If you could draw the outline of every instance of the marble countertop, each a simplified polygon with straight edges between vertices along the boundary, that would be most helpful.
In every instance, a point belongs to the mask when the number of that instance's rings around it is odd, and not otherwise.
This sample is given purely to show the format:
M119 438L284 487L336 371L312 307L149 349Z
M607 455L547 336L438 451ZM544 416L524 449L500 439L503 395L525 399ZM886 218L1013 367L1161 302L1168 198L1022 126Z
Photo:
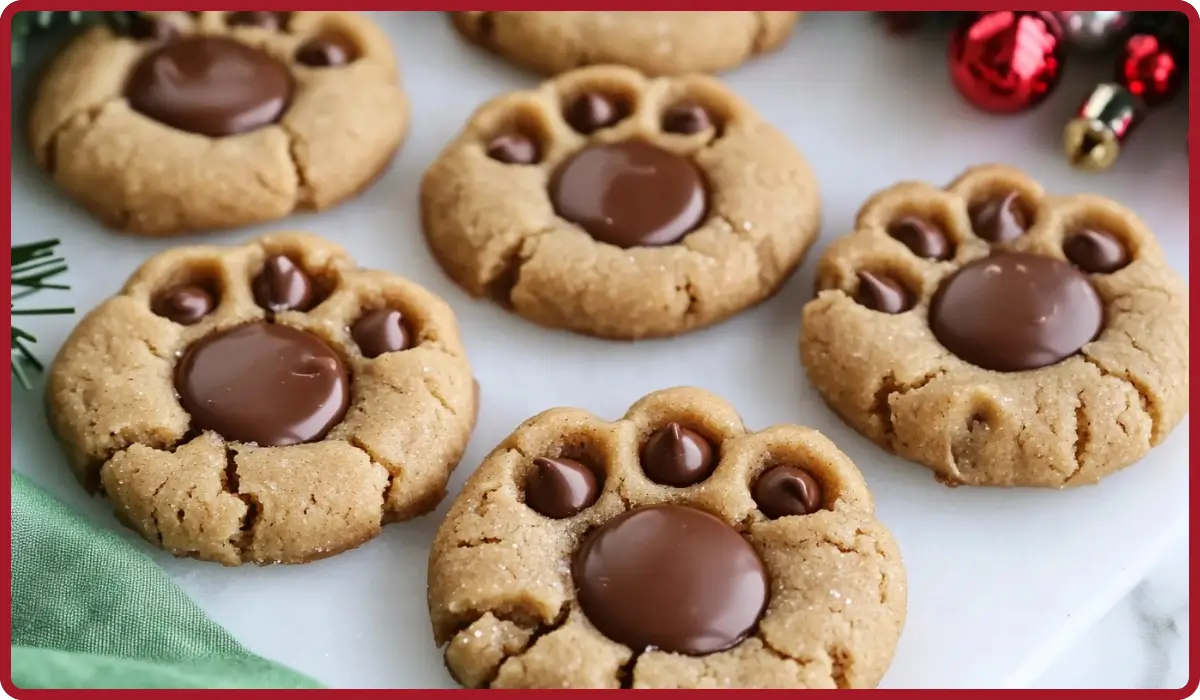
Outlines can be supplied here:
M1188 680L1189 601L1188 580L1188 537L1182 532L1179 541L1169 549L1154 570L1072 648L1059 657L1033 687L1042 689L1110 689L1181 688Z
M455 41L443 17L378 17L394 34L410 91L432 96L414 116L414 131L399 166L354 205L306 218L303 229L337 232L340 242L454 299L481 359L480 384L502 386L516 376L545 384L543 392L490 392L469 463L509 432L513 422L551 405L573 405L583 395L600 415L620 415L630 398L664 386L691 383L699 370L711 388L745 409L748 423L763 426L785 419L819 428L845 447L871 480L883 518L904 540L910 579L909 648L896 683L918 684L932 668L927 657L957 646L977 655L973 666L951 659L939 679L970 683L976 674L1007 675L1026 655L1044 659L1030 644L1054 634L1075 597L1105 591L1104 606L1144 570L1117 564L1153 558L1132 531L1166 533L1185 519L1186 495L1173 481L1187 469L1160 449L1151 459L1168 468L1131 470L1088 492L1052 494L940 489L921 469L896 468L872 446L853 435L813 399L798 407L790 374L724 371L767 347L784 371L797 375L794 310L811 291L811 264L775 302L738 317L718 331L678 339L670 356L629 347L595 349L585 340L540 331L460 298L431 262L420 236L371 237L372 230L419 230L411 207L398 220L393 201L413 201L419 175L471 108L499 90L529 81L479 52L446 50ZM1042 112L994 123L954 98L940 73L925 72L945 53L940 41L885 41L862 30L863 18L833 16L804 41L744 69L735 80L790 131L820 169L830 236L852 218L865 193L902 179L948 180L968 155L982 163L1011 156L1064 192L1092 188L1110 196L1136 188L1138 205L1183 235L1187 225L1170 225L1173 199L1187 183L1161 176L1186 170L1181 156L1150 140L1123 157L1124 170L1144 177L1088 179L1068 169L1057 150L1029 136L1060 131L1057 120L1087 83L1089 74L1077 72ZM403 647L398 629L428 635L424 596L395 596L397 586L421 590L433 520L393 531L358 551L301 569L223 570L160 557L184 587L252 648L307 671L319 665L332 680L394 688L400 683L446 682L433 649ZM1041 688L1178 688L1187 681L1187 542L1182 531L1153 573L1095 626L1056 646L1048 671L1021 676ZM83 309L114 290L113 269L130 271L148 252L174 243L104 236L39 178L17 175L33 172L26 151L14 150L14 230L38 237L60 236L72 265L72 303ZM838 76L806 75L806 107L798 112L770 86L793 79L796 66L838 54L844 63ZM71 324L61 316L30 323L45 359L57 348ZM53 444L43 426L18 432L33 455L12 461L42 465ZM576 371L580 361L616 377L640 367L643 384L590 383ZM531 363L519 347L509 363L498 352L517 334L545 350ZM65 471L47 470L40 482L57 480L56 494L81 498ZM1002 607L985 608L952 592L976 583L982 600L1003 600ZM857 87L885 66L895 77L868 92ZM1048 541L1042 523L1061 521L1070 532ZM848 161L837 136L854 142L863 162ZM1137 488L1178 498L1152 514L1162 500L1139 496ZM1001 532L1007 535L991 553L974 545ZM313 610L311 600L324 594L336 603ZM882 113L891 129L910 129L908 139L879 126ZM252 232L238 231L213 238L229 243ZM840 108L851 99L869 100L856 110ZM454 90L444 90L446 72L455 74ZM293 645L298 634L313 643Z

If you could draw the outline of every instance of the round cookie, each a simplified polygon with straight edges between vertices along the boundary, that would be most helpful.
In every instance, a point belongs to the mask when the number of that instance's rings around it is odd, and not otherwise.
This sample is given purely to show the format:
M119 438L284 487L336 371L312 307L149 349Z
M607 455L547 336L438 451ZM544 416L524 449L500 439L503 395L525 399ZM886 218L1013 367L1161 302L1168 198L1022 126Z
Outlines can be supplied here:
M804 307L800 354L811 383L850 426L890 451L931 468L947 484L1060 487L1091 483L1137 460L1165 438L1188 411L1189 300L1186 285L1167 264L1152 234L1130 209L1110 200L1093 195L1052 196L1026 174L1009 167L990 165L969 169L946 189L915 182L901 183L873 196L860 211L854 231L830 245L816 270L817 297Z
M278 219L298 210L323 210L361 192L386 168L407 131L409 110L388 38L366 17L346 12L166 12L137 17L121 30L99 25L83 33L54 60L42 78L29 120L29 135L36 160L66 192L111 227L142 235L159 236L234 227Z
M609 423L579 409L555 408L525 422L483 461L452 505L435 538L430 560L428 599L435 638L455 679L465 687L521 688L874 688L889 666L906 616L906 575L893 537L873 516L873 501L857 468L828 439L808 428L783 425L748 433L735 409L720 398L696 388L675 388L654 393L638 401L621 420Z
M173 249L150 258L115 295L89 313L67 339L50 369L47 396L50 422L78 479L91 491L103 491L114 504L118 518L154 544L174 554L227 564L301 563L337 554L375 537L384 523L409 519L432 510L444 496L447 479L463 453L474 425L477 395L455 317L446 303L417 285L385 272L360 269L341 247L307 234L281 233L258 238L238 247L197 246Z
M571 12L526 11L488 12L451 12L454 27L472 42L526 68L549 76L589 65L608 64L626 65L651 75L675 75L698 72L709 73L736 67L754 56L777 49L787 41L801 13L780 11L740 12L695 11Z
M433 253L453 280L473 296L487 296L536 323L604 338L632 339L673 335L715 323L763 300L779 288L802 259L820 227L820 202L815 178L804 158L784 135L716 80L703 76L649 79L629 68L602 66L568 72L536 89L505 94L482 106L424 175L421 196L424 229Z

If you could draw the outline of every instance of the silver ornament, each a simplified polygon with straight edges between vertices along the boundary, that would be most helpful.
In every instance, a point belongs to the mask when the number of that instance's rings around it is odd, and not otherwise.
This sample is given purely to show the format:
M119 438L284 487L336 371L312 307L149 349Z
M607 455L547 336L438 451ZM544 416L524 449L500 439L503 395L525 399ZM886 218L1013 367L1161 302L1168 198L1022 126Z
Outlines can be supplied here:
M1071 44L1084 49L1093 50L1109 46L1128 25L1134 13L1122 11L1064 11L1056 13L1063 27L1066 37Z

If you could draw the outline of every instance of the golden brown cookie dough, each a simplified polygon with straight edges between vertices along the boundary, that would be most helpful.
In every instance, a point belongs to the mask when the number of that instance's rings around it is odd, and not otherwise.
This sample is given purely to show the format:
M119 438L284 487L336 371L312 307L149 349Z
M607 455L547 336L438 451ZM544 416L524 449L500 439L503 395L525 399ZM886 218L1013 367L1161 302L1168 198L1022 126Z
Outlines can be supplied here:
M722 84L706 76L648 79L629 68L603 66L571 71L533 90L505 94L482 106L424 175L421 198L424 227L431 249L451 278L472 295L489 297L536 323L604 338L629 339L673 335L718 322L762 300L777 290L799 263L819 230L820 207L817 183L806 161L789 140Z
M297 210L325 209L357 194L386 168L407 131L409 110L388 38L366 17L346 12L155 12L119 31L102 25L84 32L55 59L42 79L30 117L29 134L36 159L61 188L109 225L135 234L160 236L240 226L278 219Z
M526 68L551 75L590 65L607 64L626 65L650 75L675 75L697 72L710 73L736 67L754 56L777 49L787 41L801 13L778 11L681 12L677 11L634 12L484 12L451 12L454 26L472 42Z
M47 393L50 421L81 484L112 499L118 517L152 543L173 554L230 564L300 563L338 554L377 535L383 523L408 519L432 510L444 495L448 476L462 455L474 425L477 400L471 372L451 308L423 288L391 274L358 268L342 247L307 234L279 232L236 247L197 246L173 249L150 258L126 283L121 291L88 314L65 342L50 371Z
M525 688L874 688L888 668L906 616L906 576L894 538L874 517L872 497L855 465L826 438L812 429L787 424L749 433L737 412L723 400L700 389L678 388L656 392L638 401L621 420L609 423L579 409L554 408L526 421L485 459L456 499L437 534L430 559L428 600L436 643L444 646L447 668L466 687Z
M848 424L886 449L930 468L947 484L1060 487L1091 483L1137 460L1166 437L1188 411L1189 300L1186 285L1166 263L1152 233L1132 211L1113 201L1093 195L1052 196L1021 170L989 164L968 170L946 189L915 182L901 183L873 196L860 211L854 231L830 245L816 271L817 297L805 306L800 351L811 382Z

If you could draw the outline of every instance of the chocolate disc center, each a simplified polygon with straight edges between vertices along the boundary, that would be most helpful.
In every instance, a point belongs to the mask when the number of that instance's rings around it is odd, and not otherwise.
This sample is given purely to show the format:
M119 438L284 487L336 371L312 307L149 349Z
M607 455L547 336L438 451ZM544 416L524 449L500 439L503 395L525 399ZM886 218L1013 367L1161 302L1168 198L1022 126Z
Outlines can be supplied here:
M343 362L331 347L314 335L286 326L258 322L209 336L190 347L178 363L175 374L175 386L182 407L192 416L192 428L215 431L227 440L269 446L292 445L321 439L345 414L349 397L348 374Z
M181 130L214 137L243 133L276 122L290 103L294 86L293 78L287 66L266 53L233 40L219 37L192 37L169 42L144 56L134 69L126 86L126 96L133 109L164 124Z
M731 648L752 632L767 603L768 578L758 554L744 538L720 519L701 511L677 505L662 505L631 510L605 523L589 535L574 556L572 571L580 605L592 624L607 637L638 652L652 647L663 651L701 656Z
M1069 264L1049 257L1024 253L1000 253L969 264L944 281L931 303L929 319L933 332L941 344L960 358L979 367L999 371L1031 370L1055 364L1073 355L1099 334L1103 325L1103 307L1100 298L1085 276Z
M628 141L617 143L591 146L577 153L558 168L550 184L550 198L559 216L580 226L597 240L624 248L667 245L676 242L702 222L707 212L707 191L701 173L689 159L642 141Z

